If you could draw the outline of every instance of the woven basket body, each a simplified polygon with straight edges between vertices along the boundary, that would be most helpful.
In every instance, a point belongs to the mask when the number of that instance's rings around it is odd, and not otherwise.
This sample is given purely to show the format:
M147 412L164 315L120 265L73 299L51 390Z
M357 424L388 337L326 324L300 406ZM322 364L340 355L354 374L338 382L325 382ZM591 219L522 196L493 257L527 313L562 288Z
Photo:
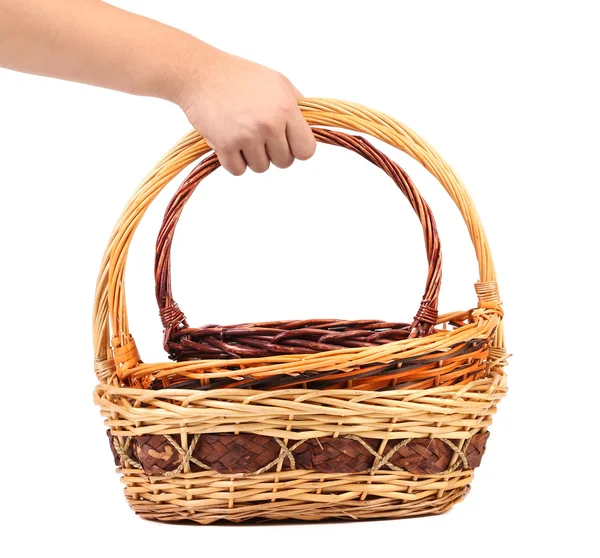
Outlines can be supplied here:
M479 264L475 307L438 315L437 301L441 276L441 251L431 211L403 171L364 139L314 127L318 140L351 149L382 169L395 181L421 221L429 264L426 290L414 318L402 324L371 320L316 320L191 327L173 299L170 277L170 251L175 227L185 204L200 181L219 166L214 154L202 160L182 185L169 206L158 238L156 267L157 297L171 362L143 363L129 329L124 286L125 265L132 237L149 204L180 171L210 151L205 140L191 132L149 174L130 201L115 228L103 260L97 288L94 317L95 369L99 382L94 394L109 431L109 441L132 509L143 517L167 521L190 520L205 524L222 519L238 522L251 519L393 518L443 512L465 496L485 449L492 417L506 390L505 357L501 308L492 259L480 220L461 182L439 155L415 133L388 116L355 104L329 100L301 100L303 114L312 126L346 129L375 137L411 155L432 173L456 203L469 230Z

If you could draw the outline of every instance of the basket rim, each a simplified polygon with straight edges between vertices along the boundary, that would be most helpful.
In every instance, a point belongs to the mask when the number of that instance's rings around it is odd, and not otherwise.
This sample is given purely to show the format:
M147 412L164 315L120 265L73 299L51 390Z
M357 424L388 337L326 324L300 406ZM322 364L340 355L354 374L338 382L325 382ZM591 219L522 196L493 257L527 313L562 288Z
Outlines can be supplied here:
M505 372L495 369L489 377L476 380L464 384L456 385L431 387L422 389L402 389L379 391L365 390L346 388L323 390L312 388L289 388L269 390L261 390L246 388L218 388L204 391L174 388L148 389L103 383L98 384L95 389L95 393L112 395L138 397L151 396L155 398L177 399L190 398L195 400L227 398L235 396L239 396L249 403L265 399L269 399L303 397L343 398L352 399L358 398L362 401L369 399L405 399L413 396L442 397L446 398L451 395L455 399L473 393L480 394L488 390L505 389L507 376Z

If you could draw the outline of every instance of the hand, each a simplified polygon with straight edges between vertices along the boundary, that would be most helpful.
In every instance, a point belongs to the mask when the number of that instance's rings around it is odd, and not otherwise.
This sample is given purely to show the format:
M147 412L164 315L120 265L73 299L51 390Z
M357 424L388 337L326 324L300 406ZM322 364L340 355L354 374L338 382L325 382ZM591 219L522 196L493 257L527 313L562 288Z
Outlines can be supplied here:
M235 176L242 175L248 167L255 172L265 172L271 163L280 168L288 168L295 159L307 160L315 153L316 141L296 102L302 96L286 77L279 73L260 65L215 49L208 59L204 55L197 71L191 70L176 100L196 130L204 137L211 148L216 152L223 167Z
M241 175L248 166L256 172L266 172L271 162L281 168L290 166L294 159L309 159L315 151L316 141L297 105L300 93L284 76L265 67L226 53L182 31L119 9L104 2L75 2L68 0L18 2L7 0L0 0L0 66L40 75L50 76L173 101L182 108L193 126L216 152L223 166L234 175Z

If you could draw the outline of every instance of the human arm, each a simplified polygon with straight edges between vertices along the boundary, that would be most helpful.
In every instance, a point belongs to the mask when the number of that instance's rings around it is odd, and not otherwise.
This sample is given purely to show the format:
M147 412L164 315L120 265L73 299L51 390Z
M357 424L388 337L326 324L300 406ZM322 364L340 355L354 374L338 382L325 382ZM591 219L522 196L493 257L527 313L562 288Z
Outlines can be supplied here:
M150 19L122 10L99 0L0 0L0 66L18 71L94 85L138 95L157 97L174 102L183 109L191 123L217 153L223 166L235 175L243 174L247 164L254 171L261 172L267 169L270 161L278 167L288 167L295 159L307 159L315 152L315 139L296 105L300 94L286 78L273 70L224 52L186 33Z

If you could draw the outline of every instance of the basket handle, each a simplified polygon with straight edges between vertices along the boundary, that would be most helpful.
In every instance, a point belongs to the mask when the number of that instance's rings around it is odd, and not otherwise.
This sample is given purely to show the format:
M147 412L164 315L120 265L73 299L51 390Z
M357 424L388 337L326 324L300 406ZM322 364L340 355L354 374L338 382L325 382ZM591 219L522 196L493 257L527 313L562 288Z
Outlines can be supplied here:
M136 366L141 360L129 328L124 279L128 252L134 234L148 207L164 187L184 168L211 150L205 140L195 132L190 132L175 145L145 178L128 203L113 231L103 258L97 282L93 315L93 339L95 358L95 371L100 381L119 385L119 371ZM482 312L491 312L499 317L493 319L497 325L493 346L496 369L501 370L505 349L496 275L487 238L478 214L465 187L449 166L429 144L407 126L385 114L358 104L330 99L305 99L299 100L299 105L308 124L340 128L369 135L400 149L421 163L440 183L458 207L470 234L479 266L479 281L475 284Z
M383 169L393 180L408 200L421 221L429 266L425 291L419 308L410 327L409 337L420 337L431 333L437 321L437 313L442 271L442 257L439 237L432 212L408 176L400 166L391 160L364 138L319 128L313 128L314 135L319 142L344 147L360 155L373 164ZM164 348L168 353L170 344L175 341L174 337L180 329L189 327L183 312L175 302L172 291L171 274L171 255L172 243L178 221L186 204L193 194L200 182L220 166L217 156L213 154L199 163L182 184L167 207L156 245L155 272L156 297L164 330Z

